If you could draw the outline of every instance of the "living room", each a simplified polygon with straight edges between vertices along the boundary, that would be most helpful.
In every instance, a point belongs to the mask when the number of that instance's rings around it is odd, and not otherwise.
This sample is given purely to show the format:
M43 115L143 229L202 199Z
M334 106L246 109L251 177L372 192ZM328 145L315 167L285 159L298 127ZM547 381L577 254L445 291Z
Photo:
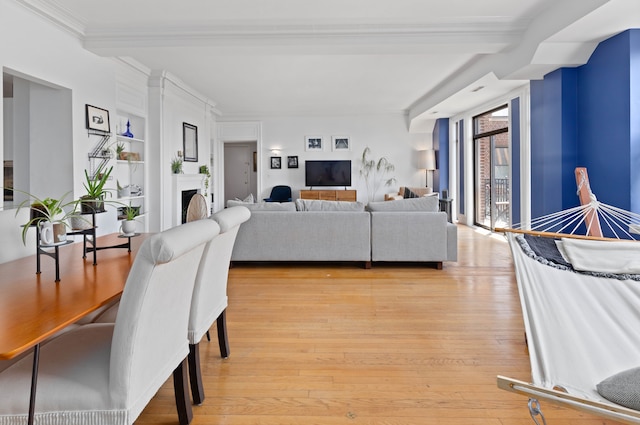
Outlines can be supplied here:
M521 50L483 52L467 63L451 63L450 76L425 94L403 86L408 95L402 107L293 111L288 114L266 114L253 108L224 110L217 97L190 83L189 76L146 65L129 57L111 57L103 46L102 57L83 45L82 25L70 18L50 20L43 2L2 0L0 30L3 40L0 57L4 73L46 89L69 90L69 115L50 139L41 133L28 135L35 140L68 139L70 186L41 196L59 196L70 190L76 198L84 194L83 176L90 163L87 156L97 142L87 133L86 118L87 104L110 112L112 133L122 133L129 117L133 134L145 139L145 217L142 231L157 232L176 224L174 185L177 178L171 172L171 161L187 152L184 146L184 122L198 128L197 161L182 161L185 176L198 175L200 165L212 166L213 210L224 208L224 144L251 142L256 144L256 199L267 197L273 185L288 184L296 191L305 188L303 163L313 159L345 159L353 161L352 188L358 190L358 199L366 202L370 195L358 173L358 160L366 146L376 158L386 156L395 166L396 183L375 193L376 201L401 186L431 186L437 191L447 190L454 200L454 219L465 228L467 241L460 245L462 261L444 272L405 267L367 271L356 269L345 281L362 283L373 290L378 278L388 298L394 298L392 279L403 281L404 300L416 293L433 303L433 296L416 287L426 282L447 281L438 288L445 292L455 286L461 293L449 293L449 299L479 291L493 315L486 326L500 326L500 319L518 309L508 257L504 247L490 245L495 258L482 253L485 233L480 236L471 227L474 223L472 117L505 104L512 107L512 123L518 127L520 136L514 139L512 209L514 222L576 204L573 165L588 165L594 190L605 202L638 211L635 163L638 128L635 83L638 30L620 32L637 26L633 19L640 15L634 1L531 1L538 14L506 26L511 37L530 41L531 33L543 32L541 20L554 23L541 38L554 44L519 45L527 59L517 58ZM27 212L5 208L0 213L0 262L33 254L33 240L23 245L19 230ZM282 292L269 292L269 297L285 297L293 281L307 280L310 274L317 281L351 273L340 268L311 268L283 271L287 283L280 287L275 278L267 282ZM286 393L288 375L281 379L279 400L261 399L264 409L254 416L237 401L236 411L248 422L271 419L268 403L295 405L300 417L305 416L304 402L291 401L301 393ZM524 342L514 339L519 330L514 327L473 342L479 345L493 343L518 357L514 370L522 371ZM238 277L240 299L255 302L262 292L260 271L243 268L231 272ZM243 339L247 363L272 358L252 359L251 343L261 344L259 328L241 327L245 307L235 304L236 337ZM574 44L552 36L573 25L601 28L598 33ZM525 423L526 414L513 421L513 403L500 412L501 402L491 418L484 418L487 408L479 409L485 423ZM500 67L492 68L489 58L501 55L525 68L535 68L536 79ZM608 26L612 20L592 21L599 7L617 6L616 14L627 18L615 32ZM406 362L474 363L473 348L463 355L437 358L405 358ZM438 149L438 170L420 168L418 151ZM560 66L545 61L552 47L572 53L574 61ZM443 399L459 398L473 404L474 392L449 391L443 381L439 384ZM117 232L118 224L114 210L100 222L100 233ZM447 111L447 101L475 96L470 91L481 86L476 100ZM328 411L355 421L361 409L342 409L348 402ZM323 150L308 150L307 137L322 137ZM349 138L349 149L331 149L334 137ZM342 293L344 299L368 300L372 295L349 292ZM328 297L316 316L331 315L332 298ZM393 390L408 395L415 381L405 386L394 382ZM594 101L586 102L589 87L602 87ZM378 386L362 404L376 405ZM631 63L621 75L611 70L626 60ZM412 303L381 308L388 314L391 310L418 306ZM449 326L472 326L473 320L459 322L452 318ZM513 84L496 93L488 89L503 82ZM448 413L441 412L431 423L446 423ZM277 342L296 350L304 350L287 339ZM374 423L377 410L372 407L364 417ZM250 326L269 322L265 316L256 316ZM310 105L318 96L300 89ZM272 167L271 157L281 157L281 168ZM597 63L588 63L600 42ZM384 371L366 378L385 381ZM312 367L300 375L323 375ZM245 91L236 102L250 105ZM296 157L298 168L287 166L289 157ZM162 412L166 395L154 401ZM366 101L374 102L377 90L371 89ZM324 333L315 347L321 357ZM264 364L242 370L247 377L255 367L269 368ZM234 87L219 91L227 100ZM268 92L274 103L282 102L276 93ZM355 100L330 93L347 104ZM425 412L421 410L406 421L416 420ZM472 285L480 275L484 287ZM384 332L399 331L399 322ZM446 402L454 412L461 404ZM447 335L437 341L447 348ZM499 273L492 269L493 261L499 262ZM418 400L422 406L439 402ZM252 390L257 393L269 386L259 386ZM228 367L216 362L216 371ZM155 423L153 415L143 421ZM549 18L555 13L561 23ZM339 353L344 361L350 353ZM618 164L612 174L611 162ZM438 313L428 319L438 321ZM560 417L576 417L560 412ZM465 305L473 306L472 296ZM421 388L430 383L422 379ZM295 423L299 417L285 419Z

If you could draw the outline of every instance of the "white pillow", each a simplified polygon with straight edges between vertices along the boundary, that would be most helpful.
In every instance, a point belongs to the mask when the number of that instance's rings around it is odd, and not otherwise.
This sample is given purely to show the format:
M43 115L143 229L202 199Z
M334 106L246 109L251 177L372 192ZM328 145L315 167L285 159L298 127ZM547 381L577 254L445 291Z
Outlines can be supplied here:
M562 241L558 249L575 270L619 274L640 274L640 243L635 241L603 241L562 238Z

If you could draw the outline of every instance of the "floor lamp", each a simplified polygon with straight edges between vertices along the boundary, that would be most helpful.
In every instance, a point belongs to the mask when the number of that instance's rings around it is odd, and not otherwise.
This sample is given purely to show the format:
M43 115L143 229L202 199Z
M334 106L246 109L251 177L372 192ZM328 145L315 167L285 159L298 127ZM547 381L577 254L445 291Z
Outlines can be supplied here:
M419 152L420 156L419 157L419 168L425 170L426 180L426 186L429 187L429 173L437 169L436 168L435 151L432 149L428 149L426 150L422 150Z

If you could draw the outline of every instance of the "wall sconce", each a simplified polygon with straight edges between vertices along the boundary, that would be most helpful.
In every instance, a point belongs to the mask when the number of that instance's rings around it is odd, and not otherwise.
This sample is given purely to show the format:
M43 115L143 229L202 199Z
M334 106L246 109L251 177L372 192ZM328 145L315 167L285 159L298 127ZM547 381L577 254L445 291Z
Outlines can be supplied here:
M430 172L436 170L436 166L435 151L432 149L423 150L419 151L419 168L425 170L426 180L426 186L429 187L429 176Z

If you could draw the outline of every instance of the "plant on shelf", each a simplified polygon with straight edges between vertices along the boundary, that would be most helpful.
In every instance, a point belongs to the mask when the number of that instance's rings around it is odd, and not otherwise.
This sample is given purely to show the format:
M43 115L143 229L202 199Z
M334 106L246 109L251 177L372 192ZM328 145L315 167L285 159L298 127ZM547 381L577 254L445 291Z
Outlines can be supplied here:
M171 169L173 174L181 174L182 172L183 161L179 158L174 158L171 162Z
M104 187L113 169L112 165L107 170L105 162L96 169L95 176L91 177L85 168L85 181L83 184L87 192L88 193L80 198L81 204L81 209L82 213L87 214L97 212L104 212L104 199L106 195L110 195L110 190Z
M389 162L386 157L381 157L377 160L370 158L371 152L370 148L366 147L362 153L361 160L360 176L364 178L369 202L374 201L376 193L380 189L381 185L389 186L395 183L396 181L395 177L387 178L387 175L395 170L395 166Z
M204 174L205 176L204 184L205 188L204 196L206 197L208 193L208 190L211 176L209 168L207 165L203 165L199 167L199 172L200 174Z
M26 245L26 234L29 228L33 226L40 228L51 223L54 243L61 242L66 240L66 227L70 225L66 221L78 215L77 208L78 201L64 201L70 192L66 193L59 199L52 198L48 197L41 199L29 193L12 189L28 196L26 200L19 204L15 214L17 215L21 209L28 204L30 207L30 216L29 221L22 227L22 240Z
M125 149L125 147L124 143L120 142L116 144L116 159L120 160L123 159L121 156Z

